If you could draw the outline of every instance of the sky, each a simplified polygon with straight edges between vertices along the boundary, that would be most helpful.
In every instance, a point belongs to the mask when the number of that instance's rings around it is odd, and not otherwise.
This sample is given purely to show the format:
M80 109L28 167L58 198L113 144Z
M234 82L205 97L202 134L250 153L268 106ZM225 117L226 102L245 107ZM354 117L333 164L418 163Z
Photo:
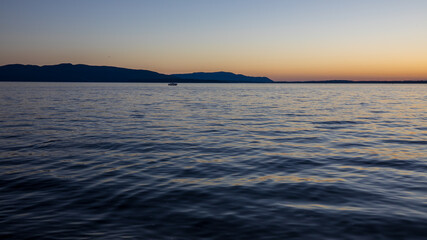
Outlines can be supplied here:
M20 63L24 64L47 65L66 63L115 66L137 69L145 69L167 74L178 73L226 71L254 76L266 76L276 81L349 79L354 80L416 80L427 79L427 0L360 0L356 1L334 0L122 0L0 0L0 65Z

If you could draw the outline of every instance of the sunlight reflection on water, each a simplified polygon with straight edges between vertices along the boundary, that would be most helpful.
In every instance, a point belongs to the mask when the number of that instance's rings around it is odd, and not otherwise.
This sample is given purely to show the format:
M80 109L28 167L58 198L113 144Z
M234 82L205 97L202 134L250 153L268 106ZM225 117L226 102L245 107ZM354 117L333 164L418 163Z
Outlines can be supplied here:
M0 89L2 103L0 107L0 225L0 237L11 239L40 238L44 237L82 239L94 238L117 239L126 236L139 239L232 239L231 232L243 239L415 239L426 235L427 129L427 85L377 84L182 84L172 88L164 84L48 83L3 83Z

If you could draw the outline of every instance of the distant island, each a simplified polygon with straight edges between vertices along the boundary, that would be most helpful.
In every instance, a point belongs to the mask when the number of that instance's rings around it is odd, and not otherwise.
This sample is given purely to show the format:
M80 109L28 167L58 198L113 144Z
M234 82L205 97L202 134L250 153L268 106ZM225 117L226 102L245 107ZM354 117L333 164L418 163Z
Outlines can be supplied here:
M147 70L139 70L115 67L107 66L94 66L79 64L62 63L64 64L39 66L35 65L29 65L15 64L0 66L0 81L15 81L38 82L167 82L190 83L272 83L273 81L266 77L254 77L226 72L200 73L178 74L167 75Z
M218 72L202 72L179 74L163 74L152 71L131 69L109 66L94 66L81 64L61 63L63 64L41 66L33 65L13 64L0 66L0 81L10 81L15 82L19 81L26 82L166 82L189 83L282 83L374 83L427 83L427 80L385 81L364 81L342 80L301 81L274 81L266 77L256 77L220 71Z
M363 81L347 80L320 80L314 81L276 81L275 83L281 84L280 83L286 84L299 83L309 83L307 84L314 83L341 83L350 84L355 83L353 84L360 83L367 83L365 84L374 83L393 83L397 84L401 83L410 84L423 84L427 83L427 80L394 80L388 81L368 80Z
M270 79L266 77L255 77L247 76L240 74L236 74L228 72L216 72L210 73L200 72L196 72L198 73L180 74L173 74L171 75L182 79L204 80L203 81L209 80L213 80L226 82L245 83L270 83L274 82Z

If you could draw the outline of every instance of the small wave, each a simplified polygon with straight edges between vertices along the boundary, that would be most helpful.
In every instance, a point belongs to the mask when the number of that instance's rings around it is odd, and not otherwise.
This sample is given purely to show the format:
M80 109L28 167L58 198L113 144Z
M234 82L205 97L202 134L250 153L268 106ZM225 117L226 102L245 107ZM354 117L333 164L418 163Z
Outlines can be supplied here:
M383 140L384 143L389 143L404 144L408 144L413 145L411 144L420 145L427 145L427 141L419 140L402 140L396 139L394 140Z
M143 114L131 114L133 115L129 115L133 118L140 119L145 117L145 115Z
M333 145L338 148L353 148L364 147L368 147L372 146L370 144L358 143L341 143Z
M332 125L340 125L357 124L364 124L367 122L357 121L320 121L318 122L311 122L314 124Z
M28 127L32 127L35 125L31 124L2 124L1 127L4 128L19 128Z
M297 204L287 203L289 204L284 203L282 204L278 204L280 205L293 208L302 209L314 210L318 210L325 211L323 210L334 211L346 211L357 212L366 211L366 209L359 207L346 206L338 205L336 206L332 205L318 204Z
M286 142L297 143L302 143L306 144L323 142L324 140L323 138L317 137L288 137L286 138L278 138L272 139L272 141L280 143Z
M315 126L316 124L316 128L331 129L331 130L336 129L342 129L351 127L352 128L356 126L357 125L366 124L366 122L360 121L321 121L317 122L312 122Z

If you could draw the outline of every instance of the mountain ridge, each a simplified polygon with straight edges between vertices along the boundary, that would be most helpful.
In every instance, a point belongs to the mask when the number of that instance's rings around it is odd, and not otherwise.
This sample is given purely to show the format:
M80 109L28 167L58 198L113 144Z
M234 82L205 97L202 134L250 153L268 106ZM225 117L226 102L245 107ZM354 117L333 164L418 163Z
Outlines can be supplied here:
M194 74L198 75L199 73L184 74L174 74L168 75L148 70L138 69L132 69L110 66L98 66L82 64L60 63L62 64L40 66L36 65L11 64L0 66L0 81L18 81L41 82L172 82L189 82L212 83L234 83L257 82L274 82L266 77L254 77L225 72L206 73L210 76L207 78L194 77Z
M328 84L333 83L341 84L366 83L403 83L426 84L427 80L393 80L389 81L369 80L316 80L294 81L274 81L266 77L256 77L222 71L214 72L201 72L174 74L164 74L148 70L140 69L133 69L111 66L98 66L82 64L61 63L54 65L43 65L43 66L27 64L11 64L0 66L0 81L25 82L166 82L189 83L274 83L281 84L304 83L324 83Z
M244 76L246 75L232 73L232 72L219 71L217 72L198 72L182 74L172 74L172 76L188 79L207 80L216 80L230 82L241 82L266 83L273 82L272 80L266 77L262 77Z
M176 79L174 77L148 70L139 70L116 67L108 66L95 66L80 64L61 63L56 65L42 65L44 66L33 65L13 64L5 65L0 67L0 81L28 81L67 82L136 82L152 80L161 80L170 81Z

